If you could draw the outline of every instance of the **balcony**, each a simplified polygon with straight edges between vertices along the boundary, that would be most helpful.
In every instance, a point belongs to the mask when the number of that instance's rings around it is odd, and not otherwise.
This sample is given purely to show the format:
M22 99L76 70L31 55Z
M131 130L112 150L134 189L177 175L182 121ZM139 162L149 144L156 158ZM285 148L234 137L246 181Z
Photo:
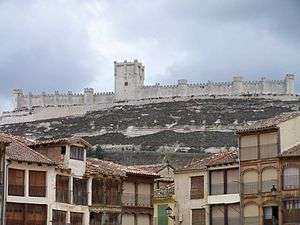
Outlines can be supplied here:
M135 195L134 193L123 193L122 198L122 204L125 206L130 206L147 207L151 207L151 197L150 195L142 194Z
M29 188L29 196L32 197L45 197L46 195L46 186L40 186L30 185Z
M258 191L258 182L247 182L243 184L243 194L250 194L257 193Z
M230 182L228 183L227 184L227 194L235 194L239 193L239 183L237 182Z
M261 159L270 158L276 157L278 154L278 145L276 144L267 144L265 145L260 145L260 157Z
M71 193L69 190L56 190L56 202L66 203L70 203L70 199Z
M24 196L24 185L17 185L9 184L8 187L8 195L17 196Z

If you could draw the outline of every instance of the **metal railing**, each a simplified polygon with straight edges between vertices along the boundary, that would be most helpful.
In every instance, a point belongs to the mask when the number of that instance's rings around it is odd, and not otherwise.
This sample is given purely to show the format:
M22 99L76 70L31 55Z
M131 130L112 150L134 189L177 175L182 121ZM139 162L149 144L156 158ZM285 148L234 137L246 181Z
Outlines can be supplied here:
M212 219L212 225L224 225L225 224L225 220L224 217L217 217L213 216Z
M258 182L245 182L247 183L243 183L243 194L250 194L257 193L258 191Z
M133 193L123 193L122 196L122 204L126 206L135 206L136 202L135 198L135 194Z
M57 188L56 193L56 202L66 203L70 203L71 191L67 190L58 190Z
M296 189L300 189L300 180L299 175L284 175L283 180L283 186L284 190Z
M240 217L230 217L229 215L228 220L228 225L239 225L241 221Z
M278 154L278 145L276 144L267 144L263 145L260 145L260 158L272 158L277 156Z
M29 196L34 197L45 197L46 195L46 191L47 187L45 186L39 186L29 185Z

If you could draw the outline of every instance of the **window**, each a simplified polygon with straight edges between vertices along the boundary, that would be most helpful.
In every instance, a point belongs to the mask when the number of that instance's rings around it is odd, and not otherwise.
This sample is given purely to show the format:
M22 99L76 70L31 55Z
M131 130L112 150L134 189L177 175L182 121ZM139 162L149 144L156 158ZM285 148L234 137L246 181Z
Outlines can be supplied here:
M263 169L262 176L262 192L270 192L274 184L277 189L277 182L278 184L277 177L277 170L274 168L269 168L264 170Z
M70 203L70 199L69 182L69 178L70 177L66 176L57 175L56 178L56 201L59 202L66 203Z
M70 215L70 225L82 225L83 223L83 213L77 213L71 212Z
M219 170L211 172L211 195L212 195L224 194L224 171L222 170Z
M228 169L226 170L219 170L211 171L210 176L210 195L214 195L229 194L239 193L239 182L238 184L239 177L239 173L238 169Z
M74 204L81 205L87 205L87 180L85 179L80 179L74 178L73 181L73 198Z
M191 177L191 186L190 195L191 199L200 199L204 197L204 176L194 176L196 177Z
M252 205L246 205L244 208L244 225L255 225L259 224L259 213L258 206L256 205L250 204Z
M80 160L83 161L84 159L84 149L79 147L73 146L71 146L70 151L70 159Z
M45 205L31 204L8 203L7 202L6 209L6 224L9 225L46 225L47 213L47 206Z
M300 186L300 169L296 167L287 167L289 168L285 168L283 174L284 175L283 180L283 186L284 190L294 189L298 189Z
M90 225L102 225L102 214L100 211L99 213L91 212L90 215Z
M211 208L211 212L212 216L211 214L212 225L224 225L225 223L225 209L224 205L213 205Z
M102 180L98 179L93 179L92 182L92 204L103 204L104 202L103 196L104 190L104 184Z
M295 223L299 222L300 214L300 200L298 199L296 200L288 200L284 201L284 205L283 216L284 223Z
M8 195L20 196L24 196L24 179L25 171L23 170L13 169L9 169L8 174Z
M255 171L247 171L249 172L245 172L243 176L243 193L246 194L250 194L257 193L258 191L258 173Z
M204 225L206 224L205 217L206 219L205 214L205 209L193 209L192 212L192 225Z
M241 136L240 150L241 160L242 161L258 159L258 136L256 135L250 135L246 136Z
M66 225L66 214L68 214L64 211L57 210L53 210L52 213L52 225Z
M227 211L228 217L227 215L228 221L227 225L236 225L240 224L240 204L231 204L227 205Z
M128 82L125 82L124 85L127 86L128 86Z
M232 194L239 193L239 170L237 169L231 169L226 171L227 185L226 183L227 187L226 190L228 191L225 193L229 194Z
M269 158L276 157L278 154L277 136L277 135L276 131L272 133L265 133L260 135L260 158Z
M121 189L121 188L118 181L114 180L107 180L106 185L106 204L111 205L120 205L121 203L121 197L119 189ZM148 196L141 196L143 197L143 198L139 200L142 200L137 202L144 206L149 206L150 202L150 189L149 191L149 198L146 197ZM147 190L147 187L143 188L141 189L145 191ZM138 197L140 198L141 197L140 194ZM149 187L150 188L150 184Z
M36 197L45 197L46 195L46 172L42 171L29 171L29 196Z

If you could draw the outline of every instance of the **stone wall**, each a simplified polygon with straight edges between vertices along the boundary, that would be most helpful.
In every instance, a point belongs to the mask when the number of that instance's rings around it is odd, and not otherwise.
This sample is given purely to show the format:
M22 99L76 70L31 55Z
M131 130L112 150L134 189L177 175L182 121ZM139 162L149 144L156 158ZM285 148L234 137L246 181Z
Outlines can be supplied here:
M115 92L95 93L92 88L85 88L82 94L74 94L70 92L63 94L56 91L53 95L44 93L36 95L23 93L22 89L17 89L13 91L14 101L14 111L3 113L2 119L2 123L8 118L14 117L15 121L22 122L21 116L32 117L28 120L48 119L54 117L59 117L77 115L81 115L88 111L103 109L118 104L135 104L150 103L162 101L174 101L175 98L187 98L200 97L198 98L223 97L236 98L246 95L250 95L262 98L295 98L294 91L295 75L287 74L283 80L270 80L265 78L255 81L246 81L240 76L234 76L231 82L188 83L186 79L178 80L177 85L162 85L158 84L150 86L144 86L144 66L136 60L132 62L115 62L114 79L115 77Z

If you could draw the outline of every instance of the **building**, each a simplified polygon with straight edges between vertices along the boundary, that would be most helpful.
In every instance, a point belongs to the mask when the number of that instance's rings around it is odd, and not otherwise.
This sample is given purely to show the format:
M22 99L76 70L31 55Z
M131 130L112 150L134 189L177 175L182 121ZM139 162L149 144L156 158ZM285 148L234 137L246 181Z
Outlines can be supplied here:
M176 169L167 162L160 164L143 165L135 166L144 170L156 173L160 175L160 177L155 179L154 190L154 196L153 200L154 214L153 221L154 225L174 225L174 219L170 218L167 214L166 208L170 207L174 211L176 207L176 203L174 189L174 170Z
M258 121L238 131L240 150L240 170L241 192L241 207L242 223L246 225L261 225L276 224L280 225L284 223L286 214L287 207L291 207L291 209L295 209L299 207L297 201L299 186L295 185L289 186L298 180L297 175L299 171L297 168L298 163L296 157L286 157L287 152L292 151L293 147L299 144L300 140L300 112L294 112L292 113L285 113L273 118ZM285 169L286 165L296 166L289 169ZM291 196L291 206L289 205L288 196ZM289 175L294 177L292 181ZM281 175L286 173L286 177ZM292 190L284 190L290 188ZM294 205L294 199L296 202ZM298 215L296 211L295 215Z
M35 224L40 225L61 225L65 224L86 225L117 225L121 224L128 225L150 225L153 217L152 194L154 179L159 175L131 167L128 167L102 160L86 158L86 150L92 146L81 138L68 138L37 142L30 142L11 135L5 135L11 142L6 152L8 170L7 175L7 200L5 217L7 225ZM124 201L126 188L131 185L133 179L138 179L134 184L133 195L127 196L129 202L133 202L133 220L127 221L128 207Z
M292 147L281 154L279 158L280 172L281 184L282 192L281 196L276 197L281 204L283 209L282 212L282 217L283 219L282 224L285 225L291 224L296 225L300 225L300 144L296 144L298 145Z
M98 110L111 107L115 105L130 104L134 105L139 104L155 103L156 102L180 100L192 98L208 98L212 97L231 98L235 98L243 96L257 98L270 98L295 100L294 95L294 90L295 76L291 74L287 74L282 80L272 80L264 78L256 81L246 81L242 76L234 76L231 82L226 82L189 83L184 79L178 80L177 84L173 85L162 85L158 84L146 86L144 82L145 78L145 70L143 64L135 60L132 62L114 62L114 83L115 85L114 92L95 93L93 88L85 88L83 94L74 94L70 92L62 94L56 91L53 95L44 93L35 95L31 93L27 94L23 93L22 89L17 89L13 91L14 110L11 112L3 112L1 119L3 124L38 120L69 116L72 115L82 115L89 111Z
M216 155L214 160L210 161L206 164L208 173L208 188L209 190L208 195L209 217L209 225L235 225L240 224L240 209L239 178L239 171L238 150L229 150L221 152Z

